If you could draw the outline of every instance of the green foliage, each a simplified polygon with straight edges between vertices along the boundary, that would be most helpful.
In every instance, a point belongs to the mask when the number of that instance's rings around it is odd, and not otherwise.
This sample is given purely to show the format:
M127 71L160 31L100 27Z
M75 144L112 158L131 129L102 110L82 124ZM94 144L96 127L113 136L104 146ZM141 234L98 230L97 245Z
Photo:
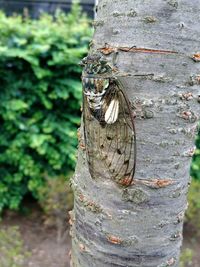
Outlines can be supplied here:
M192 162L191 169L192 182L190 188L189 187L188 200L189 206L186 212L186 222L191 224L196 230L198 235L199 233L200 235L200 127L199 129L198 136L197 134L195 145L196 143L196 149L193 158Z
M0 211L4 208L17 209L25 194L30 191L37 199L37 191L44 183L44 175L55 176L68 173L74 168L76 157L76 149L77 143L76 130L80 122L81 88L80 78L81 70L78 64L81 58L86 55L91 32L88 19L81 12L79 4L73 3L71 13L67 14L58 11L54 18L44 13L39 20L24 19L19 16L7 17L0 11L0 128Z
M186 267L193 266L192 260L194 255L193 251L191 249L187 248L182 252L180 259L180 263L179 267Z
M0 267L20 267L24 266L25 260L31 255L26 250L23 243L19 230L17 227L10 227L6 229L0 229Z
M199 128L199 132L196 138L196 149L195 153L193 157L193 160L191 170L191 176L196 179L200 181L200 126Z
M47 186L45 187L41 187L38 191L41 207L43 208L46 214L48 214L48 219L52 216L53 216L54 220L56 215L62 217L62 216L66 217L66 211L70 211L73 207L73 196L72 189L71 189L69 181L68 180L67 182L65 177L62 176L58 179L46 178L46 182Z
M200 227L200 182L197 180L193 179L191 185L189 189L188 198L189 206L186 212L186 221L196 228L199 233Z
M67 229L67 225L66 221L69 220L68 211L72 210L73 206L73 194L72 190L70 186L70 182L65 180L67 178L62 176L56 179L48 178L46 178L46 182L47 186L43 187L41 187L38 191L39 198L39 202L44 211L45 215L45 224L48 225L55 225L57 228L57 240L58 242L62 241L62 237L66 238L65 237L65 234ZM69 177L73 174L69 175Z

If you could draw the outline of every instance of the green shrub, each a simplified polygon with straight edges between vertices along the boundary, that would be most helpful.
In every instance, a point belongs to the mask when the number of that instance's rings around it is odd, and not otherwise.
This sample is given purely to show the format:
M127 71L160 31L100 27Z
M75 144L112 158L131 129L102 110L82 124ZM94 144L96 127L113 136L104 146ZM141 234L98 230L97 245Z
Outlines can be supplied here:
M30 255L30 254L25 248L18 228L16 227L10 227L6 229L0 229L0 267L20 267L24 266L25 262L25 261Z
M182 251L180 258L180 262L179 267L186 267L193 266L193 262L192 261L194 254L192 250L188 248L186 248L186 249Z
M196 229L198 235L200 232L200 129L199 127L199 132L196 138L196 148L195 153L193 157L191 168L191 175L193 179L189 189L188 198L189 207L188 208L186 212L186 222L192 225L193 228Z
M47 186L43 187L38 190L39 198L39 202L45 214L44 219L46 220L43 222L47 225L55 225L57 229L57 242L65 241L66 236L68 227L67 221L69 220L68 212L72 210L73 206L73 194L72 190L70 186L70 180L66 181L66 177L60 176L58 179L46 178L46 182Z
M86 55L91 32L90 23L86 16L82 13L78 4L73 3L71 13L66 15L58 11L54 18L44 13L39 20L24 19L19 16L7 17L1 11L0 19L0 128L0 211L4 208L17 209L25 194L30 192L37 198L37 189L44 185L44 175L53 176L65 175L74 169L77 143L76 130L80 122L81 88L80 78L81 70L78 64L81 58Z
M199 128L199 132L196 138L196 150L194 155L193 158L191 169L191 176L195 179L199 180L200 183L200 126Z
M188 200L189 206L186 212L186 222L190 223L200 234L200 181L193 179L189 189L188 198Z

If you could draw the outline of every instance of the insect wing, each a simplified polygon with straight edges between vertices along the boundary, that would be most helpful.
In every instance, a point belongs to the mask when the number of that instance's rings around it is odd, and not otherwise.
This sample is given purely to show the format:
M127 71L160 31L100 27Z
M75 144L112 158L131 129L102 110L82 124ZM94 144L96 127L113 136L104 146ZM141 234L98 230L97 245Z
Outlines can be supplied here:
M92 116L87 100L86 96L83 96L84 137L88 163L91 176L94 178L104 177L113 179L118 183L124 185L130 185L134 177L136 158L136 138L134 122L134 118L129 101L125 93L121 84L118 80L113 80L110 84L108 90L108 94L105 96L107 100L102 108L101 114L102 113L107 122L103 125L99 123L99 121Z

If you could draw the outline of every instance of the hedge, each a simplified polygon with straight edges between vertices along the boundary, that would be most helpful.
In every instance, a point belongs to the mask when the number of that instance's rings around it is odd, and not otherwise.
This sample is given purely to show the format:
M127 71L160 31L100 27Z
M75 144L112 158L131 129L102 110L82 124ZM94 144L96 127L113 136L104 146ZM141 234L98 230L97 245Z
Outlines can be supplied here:
M193 158L191 169L191 176L195 179L199 180L200 182L200 125L199 128L198 134L196 138L196 148Z
M44 176L52 176L67 175L74 167L76 159L76 150L77 144L76 131L80 121L81 90L80 76L81 70L78 64L81 58L87 53L88 45L91 35L90 21L82 12L78 4L74 2L70 13L66 15L59 10L54 17L44 14L37 20L33 20L19 16L6 17L4 13L0 11L0 138L0 212L4 208L17 209L26 194L30 193L37 198L37 191L44 183Z

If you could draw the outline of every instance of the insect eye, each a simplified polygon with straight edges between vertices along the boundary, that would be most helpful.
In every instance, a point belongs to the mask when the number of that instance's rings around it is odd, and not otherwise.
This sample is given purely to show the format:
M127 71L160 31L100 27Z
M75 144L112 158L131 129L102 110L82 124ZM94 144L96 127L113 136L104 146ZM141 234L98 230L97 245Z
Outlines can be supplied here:
M107 61L103 58L101 58L100 61L101 64L103 65L107 64Z
M93 67L94 72L98 73L101 68L101 64L100 66L97 62L97 64L94 64Z
M79 63L80 66L85 66L87 62L86 58L83 58Z
M79 65L83 67L85 64L82 59L79 63Z

